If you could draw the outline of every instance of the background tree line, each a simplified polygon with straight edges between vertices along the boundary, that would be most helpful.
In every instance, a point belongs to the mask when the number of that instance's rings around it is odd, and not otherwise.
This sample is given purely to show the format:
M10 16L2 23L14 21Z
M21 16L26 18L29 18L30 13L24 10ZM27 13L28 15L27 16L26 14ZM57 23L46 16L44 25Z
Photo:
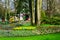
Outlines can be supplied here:
M48 24L52 24L50 23L54 24L52 23L55 22L59 21L59 19L55 17L54 18L55 14L57 16L56 14L58 13L59 15L59 3L58 2L59 0L58 1L54 0L45 0L47 4L46 6L47 8L48 9L44 10L42 5L44 0L13 0L14 8L14 10L15 8L14 13L12 13L13 14L16 16L18 14L23 13L21 12L28 13L29 11L31 20L31 25L36 25L40 26L41 23L47 23L48 21ZM11 15L10 4L10 0L6 1L8 0L5 0L5 7L3 7L3 4L0 4L0 14L4 15L6 20L7 18L7 16L9 21L10 16ZM9 16L6 15L8 14ZM43 19L42 17L43 15ZM52 19L53 21L51 21ZM2 1L3 0L1 0L1 1ZM4 12L4 10L5 10L5 11ZM19 14L19 16L20 16L20 15ZM50 19L51 19L51 20L50 21ZM58 20L57 21L57 19L58 19Z

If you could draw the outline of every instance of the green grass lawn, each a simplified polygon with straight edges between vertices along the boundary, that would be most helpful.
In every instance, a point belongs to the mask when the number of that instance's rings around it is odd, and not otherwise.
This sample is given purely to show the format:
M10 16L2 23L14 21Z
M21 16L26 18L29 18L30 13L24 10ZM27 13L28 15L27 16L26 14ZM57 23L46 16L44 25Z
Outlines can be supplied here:
M53 26L60 27L60 25L56 25L44 24L39 25L42 27L46 27Z
M49 34L43 35L35 36L23 37L0 37L0 40L60 40L60 33L56 33L54 34Z

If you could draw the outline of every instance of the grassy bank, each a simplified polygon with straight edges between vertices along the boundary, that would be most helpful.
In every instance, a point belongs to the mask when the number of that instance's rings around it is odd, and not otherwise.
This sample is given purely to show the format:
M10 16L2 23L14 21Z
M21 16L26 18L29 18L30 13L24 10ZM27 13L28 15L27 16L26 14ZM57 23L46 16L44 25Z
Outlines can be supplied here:
M54 33L56 34L51 34L43 35L35 36L23 37L0 37L0 40L60 40L60 33Z

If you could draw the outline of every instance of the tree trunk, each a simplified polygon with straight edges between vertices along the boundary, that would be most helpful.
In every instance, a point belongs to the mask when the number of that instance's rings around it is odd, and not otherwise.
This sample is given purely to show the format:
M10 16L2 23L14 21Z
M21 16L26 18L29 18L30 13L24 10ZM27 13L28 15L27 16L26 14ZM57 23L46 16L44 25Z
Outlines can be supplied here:
M7 14L8 12L7 19L9 22L10 14L10 0L8 0L7 5L8 9L7 7Z
M37 6L36 4L37 8L36 6L37 14L37 24L35 25L40 26L41 20L41 12L42 4L42 0L36 0L37 4L36 2Z
M29 5L31 16L31 25L34 25L35 23L35 17L34 6L34 0L29 0Z
M5 10L6 8L5 13L5 22L7 18L7 0L5 0Z
M35 0L35 25L37 25L37 0Z

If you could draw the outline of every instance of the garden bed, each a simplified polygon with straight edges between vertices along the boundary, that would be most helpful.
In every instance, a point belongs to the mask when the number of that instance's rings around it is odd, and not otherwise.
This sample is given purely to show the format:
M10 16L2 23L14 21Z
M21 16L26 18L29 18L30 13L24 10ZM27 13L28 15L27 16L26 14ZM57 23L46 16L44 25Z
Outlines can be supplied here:
M39 34L44 34L55 33L60 32L60 27L56 26L50 26L48 27L37 27L37 29L32 32Z
M15 29L9 30L0 30L0 37L3 36L27 36L36 35L40 35L47 34L60 32L60 27L52 26L48 26L50 27L36 27L38 28L31 30L32 29L27 30L29 29L23 29L13 30Z

